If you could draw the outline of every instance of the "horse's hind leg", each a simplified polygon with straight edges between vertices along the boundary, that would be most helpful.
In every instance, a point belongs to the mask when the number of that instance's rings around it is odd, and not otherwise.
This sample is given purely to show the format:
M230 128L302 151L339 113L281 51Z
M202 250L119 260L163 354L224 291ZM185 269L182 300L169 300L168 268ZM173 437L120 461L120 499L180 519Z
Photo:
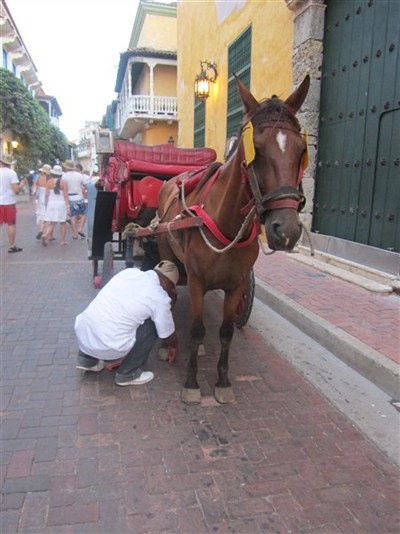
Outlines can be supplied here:
M214 389L214 396L218 403L225 404L234 402L234 392L228 377L229 365L229 351L234 329L233 320L224 320L221 326L219 334L221 346L221 352L217 367L218 371L218 380Z

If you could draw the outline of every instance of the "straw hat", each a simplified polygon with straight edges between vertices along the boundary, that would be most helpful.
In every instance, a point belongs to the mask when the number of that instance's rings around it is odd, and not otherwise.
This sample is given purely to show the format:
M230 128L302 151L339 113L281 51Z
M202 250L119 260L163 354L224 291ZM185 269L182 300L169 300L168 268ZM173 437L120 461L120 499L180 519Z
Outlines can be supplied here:
M73 161L71 160L67 160L62 164L65 169L71 170L75 170L75 165Z
M51 169L50 173L53 175L57 176L61 176L63 175L63 171L61 166L60 165L56 165Z
M3 164L11 166L12 165L16 162L10 154L3 154L0 156L0 160Z
M40 170L38 171L48 175L50 174L52 169L51 170L51 165L47 164L44 164L41 168L37 169Z
M177 268L173 262L166 260L164 260L154 267L154 270L161 273L162 274L166 277L176 286L177 283L179 279L179 272Z

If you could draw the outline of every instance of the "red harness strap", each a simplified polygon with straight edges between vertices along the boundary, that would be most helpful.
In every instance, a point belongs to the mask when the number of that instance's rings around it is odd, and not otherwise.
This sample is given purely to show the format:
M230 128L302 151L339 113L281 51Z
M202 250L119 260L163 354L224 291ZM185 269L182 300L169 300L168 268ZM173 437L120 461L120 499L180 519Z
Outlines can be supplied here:
M270 210L288 208L296 209L297 210L299 205L299 201L294 199L280 199L282 200L277 199L279 200L273 200L266 202L264 206L266 210Z
M198 204L192 205L187 208L187 210L194 213L198 216L202 218L204 224L213 235L222 245L226 246L230 245L232 241L225 236L211 217L206 212L203 208L203 204L208 194L218 177L220 168L209 178L209 180L201 191L197 200ZM259 226L256 219L253 222L251 233L248 238L235 244L232 248L242 248L247 246L256 239L259 232ZM187 193L186 189L184 186L184 192ZM200 175L204 174L204 170ZM199 177L196 175L197 181Z
M221 231L213 220L204 210L201 206L197 205L191 205L188 209L203 219L205 225L219 242L225 246L229 245L232 241L225 236ZM248 246L249 244L257 238L258 232L258 226L255 220L253 222L252 230L249 237L246 240L236 243L233 248L240 248Z

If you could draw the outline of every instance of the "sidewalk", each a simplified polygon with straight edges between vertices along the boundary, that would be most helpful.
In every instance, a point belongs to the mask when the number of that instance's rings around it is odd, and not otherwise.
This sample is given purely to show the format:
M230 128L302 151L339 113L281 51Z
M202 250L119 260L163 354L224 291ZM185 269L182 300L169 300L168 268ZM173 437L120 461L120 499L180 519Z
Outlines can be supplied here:
M400 296L393 293L389 295L372 292L347 281L335 277L312 266L312 257L307 265L302 262L301 253L286 253L280 252L267 256L261 251L254 268L256 279L256 297L269 306L379 387L394 399L400 399L399 369L400 359Z

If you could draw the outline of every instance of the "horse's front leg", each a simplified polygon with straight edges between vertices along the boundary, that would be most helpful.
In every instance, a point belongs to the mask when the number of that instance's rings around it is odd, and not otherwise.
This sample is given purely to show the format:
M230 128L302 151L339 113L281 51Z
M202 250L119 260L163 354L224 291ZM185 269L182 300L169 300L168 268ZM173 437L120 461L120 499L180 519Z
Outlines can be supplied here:
M187 404L198 404L201 400L201 395L199 386L197 380L197 374L198 368L197 361L199 349L202 345L205 334L205 329L202 318L203 302L204 292L200 284L196 281L188 279L188 286L190 297L192 318L192 322L190 332L190 352L187 370L187 376L185 384L182 390L182 401Z
M218 403L225 404L234 402L234 392L228 377L229 367L229 353L234 331L234 324L233 317L242 294L241 290L233 295L225 294L224 305L224 318L219 331L219 335L221 346L220 356L217 367L218 371L218 380L214 389L214 396Z

